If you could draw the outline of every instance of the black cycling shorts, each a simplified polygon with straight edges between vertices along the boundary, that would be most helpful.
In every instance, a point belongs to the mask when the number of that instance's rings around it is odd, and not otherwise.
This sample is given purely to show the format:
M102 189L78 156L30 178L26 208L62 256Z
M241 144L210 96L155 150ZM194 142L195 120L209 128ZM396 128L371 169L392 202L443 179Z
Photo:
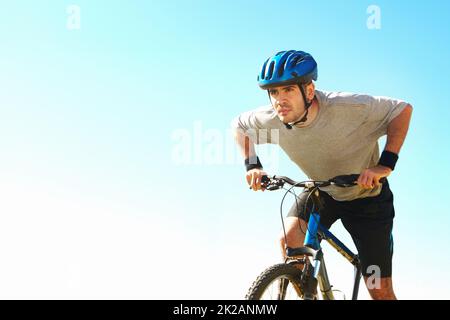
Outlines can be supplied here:
M364 276L369 276L373 275L374 270L372 266L379 266L381 273L381 277L391 277L392 273L393 239L392 235L393 221L395 214L393 203L393 195L386 180L383 185L379 196L356 199L351 201L337 201L325 192L319 190L319 196L322 203L322 207L319 211L321 224L329 229L336 220L341 219L342 223L351 236L357 248L362 267L362 272ZM305 218L303 214L308 193L304 191L300 194L300 198L293 205L288 216L300 217L307 222L309 217ZM306 212L309 213L312 208L312 201L310 196L308 203Z

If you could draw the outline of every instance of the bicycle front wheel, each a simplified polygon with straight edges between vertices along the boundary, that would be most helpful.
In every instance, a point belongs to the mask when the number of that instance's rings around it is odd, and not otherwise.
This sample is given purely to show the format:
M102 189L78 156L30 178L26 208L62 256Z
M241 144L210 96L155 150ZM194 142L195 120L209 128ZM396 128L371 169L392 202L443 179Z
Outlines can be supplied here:
M301 282L302 271L291 264L282 263L273 266L265 270L254 282L250 288L245 298L248 300L303 300L304 298Z

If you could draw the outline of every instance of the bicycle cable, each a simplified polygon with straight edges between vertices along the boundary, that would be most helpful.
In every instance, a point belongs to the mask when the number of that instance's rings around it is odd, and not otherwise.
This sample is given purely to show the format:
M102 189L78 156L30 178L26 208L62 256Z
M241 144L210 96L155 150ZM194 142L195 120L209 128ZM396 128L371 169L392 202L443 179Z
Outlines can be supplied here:
M294 195L296 203L296 212L298 212L298 201L300 197L294 191L290 191L294 188L299 184L304 183L308 181L303 181L297 183L293 185L288 189L282 187L282 189L286 191L281 201L280 208L280 213L285 243L286 248L287 246L287 238L286 229L284 224L283 211L283 204L286 196L289 192ZM320 186L316 186L310 191L308 193L303 209L303 216L306 219L307 204L312 194L318 190ZM306 232L312 233L309 228L309 224L305 220L306 227L306 231L303 229L300 221L302 217L297 216L299 223L299 228L302 233L306 236ZM315 204L313 200L311 212L313 212L315 208ZM316 223L319 224L319 220L313 215L313 219L315 219Z
M283 209L282 211L284 200L287 194L290 193L294 194L296 202L296 211L298 211L298 200L299 196L298 196L294 193L296 192L290 191L298 185L309 181L303 181L297 183L293 185L288 189L284 188L283 186L282 190L287 190L284 195L281 201L280 208L280 215L281 217L283 230L285 243L285 244L287 248L287 237L285 228L284 224L283 213ZM302 229L300 221L299 223L300 231L304 234L306 235L306 232ZM318 187L315 187L312 192L309 193L307 200L308 201L310 194L315 191ZM308 232L309 230L308 225L306 222L306 228ZM300 219L300 216L296 218ZM306 209L306 204L305 206L305 211ZM314 210L314 205L313 208Z
M285 246L287 246L287 238L286 231L284 223L283 212L283 206L284 200L287 194L290 193L294 194L297 206L298 206L298 204L297 195L293 192L291 191L292 187L291 188L287 190L283 197L281 201L280 208L280 214L282 225L284 237L285 242ZM284 187L282 188L285 190L286 190Z
M296 212L298 212L298 200L302 198L295 193L295 191L290 191L290 189L287 189L283 187L283 190L287 190L286 191L293 194L295 198L296 204ZM300 221L301 219L298 215L297 218L299 221L299 227L301 232L305 235L306 235L306 231L303 230ZM283 217L281 212L282 222L282 223L284 227L284 222ZM285 237L286 239L286 236Z

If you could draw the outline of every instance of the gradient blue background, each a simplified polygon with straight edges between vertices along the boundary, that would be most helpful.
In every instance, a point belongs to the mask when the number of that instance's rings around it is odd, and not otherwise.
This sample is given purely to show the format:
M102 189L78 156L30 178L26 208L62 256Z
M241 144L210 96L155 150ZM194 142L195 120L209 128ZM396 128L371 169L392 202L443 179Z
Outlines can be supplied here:
M36 298L241 299L254 278L267 266L279 261L278 238L280 193L253 193L247 189L241 160L228 131L231 119L240 113L267 103L267 95L256 86L256 76L263 61L278 50L299 49L311 52L319 63L318 89L333 91L348 91L390 96L408 101L414 108L412 123L396 170L390 177L396 205L394 272L394 283L398 297L415 299L448 298L449 232L450 219L447 208L450 154L448 150L449 112L449 22L450 3L443 1L414 2L404 1L213 1L22 1L3 1L0 13L0 150L0 298ZM343 259L328 249L328 267L333 284L349 297L353 270ZM180 165L174 155L180 131L191 136L191 162ZM299 180L306 177L278 149L279 165L270 173L287 175ZM81 6L81 30L68 30L66 7L72 3ZM381 8L381 30L367 29L367 6L374 4ZM220 162L209 163L204 160L210 148L224 152ZM354 249L344 229L338 224L331 230ZM369 297L363 288L361 298Z

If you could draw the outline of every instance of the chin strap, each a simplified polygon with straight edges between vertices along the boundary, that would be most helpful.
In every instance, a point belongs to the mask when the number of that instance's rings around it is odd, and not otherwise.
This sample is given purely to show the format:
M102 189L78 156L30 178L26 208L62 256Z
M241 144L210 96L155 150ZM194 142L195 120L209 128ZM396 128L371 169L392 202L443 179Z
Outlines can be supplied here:
M287 129L292 129L293 127L294 126L299 123L306 122L309 109L312 104L312 99L311 101L307 101L306 96L303 85L299 84L298 85L300 90L302 94L305 106L305 109L306 111L303 117L299 120L295 122L291 123L284 123Z
M287 129L292 129L296 124L301 123L307 121L308 109L306 109L306 112L303 117L299 120L295 122L291 123L284 123L283 121L283 123Z

